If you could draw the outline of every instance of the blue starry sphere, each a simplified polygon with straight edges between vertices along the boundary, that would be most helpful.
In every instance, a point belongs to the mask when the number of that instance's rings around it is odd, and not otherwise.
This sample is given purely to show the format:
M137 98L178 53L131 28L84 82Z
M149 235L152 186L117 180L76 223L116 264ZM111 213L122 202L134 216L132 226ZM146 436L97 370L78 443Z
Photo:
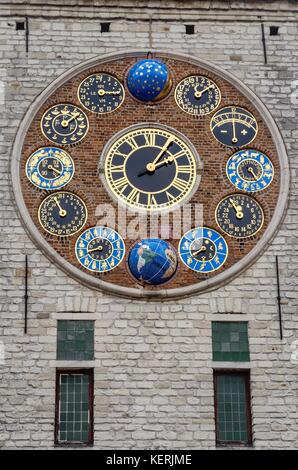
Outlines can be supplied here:
M150 239L144 239L139 242L131 249L128 260L129 268L132 274L139 282L152 285L157 285L162 284L170 280L175 274L177 267L177 255L173 246L164 240L157 238Z
M148 101L158 101L166 96L170 90L171 86L171 80L169 71L167 65L162 61L154 59L145 59L139 61L134 65L131 68L128 73L127 84L129 90L132 95L139 100L147 102Z

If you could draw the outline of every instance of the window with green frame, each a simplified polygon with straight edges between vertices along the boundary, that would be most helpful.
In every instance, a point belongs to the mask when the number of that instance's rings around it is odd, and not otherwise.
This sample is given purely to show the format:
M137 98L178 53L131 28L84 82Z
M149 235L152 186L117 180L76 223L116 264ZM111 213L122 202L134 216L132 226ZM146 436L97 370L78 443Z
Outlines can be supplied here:
M56 406L55 429L55 443L58 445L92 445L93 441L93 370L58 370L56 378Z
M247 322L238 322L214 321L212 324L212 339L213 361L250 361L249 351L248 334Z
M94 360L94 321L90 320L58 320L57 329L57 360Z
M250 446L252 442L251 420L250 397L250 380L249 371L214 371L215 405L216 427L216 441L217 445L239 445Z

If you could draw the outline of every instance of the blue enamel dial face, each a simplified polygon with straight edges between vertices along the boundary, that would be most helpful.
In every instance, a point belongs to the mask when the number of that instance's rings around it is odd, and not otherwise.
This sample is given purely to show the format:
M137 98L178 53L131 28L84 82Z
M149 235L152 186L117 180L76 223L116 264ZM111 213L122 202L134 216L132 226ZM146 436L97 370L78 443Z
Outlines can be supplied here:
M51 190L58 189L64 186L70 182L74 174L75 168L74 163L70 155L62 149L55 147L42 147L31 154L26 163L26 175L30 182L40 189Z
M83 110L76 106L75 105L62 103L63 104L56 104L47 110L42 117L41 122L41 128L42 132L47 139L54 143L62 145L70 145L78 143L85 137L88 132L89 126L89 122L87 117Z
M184 111L189 114L196 115L206 115L212 112L219 106L221 98L220 88L210 79L204 76L194 75L195 76L190 76L182 80L177 86L175 92L175 99L178 106Z
M266 189L272 182L274 175L274 168L272 163L268 156L259 151L251 149L241 150L233 154L227 161L226 170L227 175L230 181L237 189L252 193Z
M121 236L115 231L113 229L102 226L96 226L88 229L82 233L76 241L75 250L76 256L79 262L85 269L99 273L103 273L111 270L117 267L123 259L125 254L125 245Z
M208 273L219 269L226 261L228 254L228 247L224 238L216 231L210 228L204 227L197 227L184 234L180 241L178 250L180 258L185 265L192 270L197 272Z
M210 128L213 135L221 144L231 147L242 147L248 144L254 140L257 134L258 130L257 122L254 116L250 112L243 108L234 106L231 106L222 108L213 115L210 124Z
M78 97L81 104L87 109L92 112L100 114L113 112L120 107L124 100L125 94L122 84L112 75L104 73L98 73L89 76L83 80L78 89Z

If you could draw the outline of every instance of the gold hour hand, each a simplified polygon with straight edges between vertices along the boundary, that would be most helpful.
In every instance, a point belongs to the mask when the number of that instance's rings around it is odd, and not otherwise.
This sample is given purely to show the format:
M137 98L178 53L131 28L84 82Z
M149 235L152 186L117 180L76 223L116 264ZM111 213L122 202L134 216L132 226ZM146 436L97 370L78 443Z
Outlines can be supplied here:
M107 91L103 89L99 89L98 91L98 95L100 96L109 95L119 95L120 93L120 91Z
M88 253L91 253L95 251L102 251L103 249L103 247L102 246L98 246L98 247L93 248L89 250L88 249Z
M53 171L54 172L59 175L61 175L62 172L55 168L51 165L50 166L49 164L48 169Z
M195 98L199 99L206 91L210 89L216 87L214 86L216 85L212 84L206 87L202 90L196 90L197 86L195 89L195 93L194 94Z
M59 214L61 217L65 217L67 214L67 212L64 208L63 210L59 202L57 197L54 197L55 202L57 206L59 209Z
M64 127L68 127L69 123L73 121L74 119L80 115L80 113L79 112L75 112L70 114L73 116L69 119L68 120L64 119L61 122L61 126Z
M235 210L236 214L236 218L241 219L242 219L244 215L242 210L242 206L241 205L237 205L233 199L231 198L228 200L230 201L232 205Z
M248 167L247 171L250 173L251 173L255 180L258 180L258 178L256 174L255 174L253 169L252 167Z
M174 138L170 137L162 148L157 156L151 164L149 162L147 165L146 169L149 171L154 171L156 163L158 162L164 153L165 152L169 149L168 148L173 141L173 139Z
M203 246L201 248L192 254L192 256L196 256L200 253L204 251L206 251L206 247L204 246Z

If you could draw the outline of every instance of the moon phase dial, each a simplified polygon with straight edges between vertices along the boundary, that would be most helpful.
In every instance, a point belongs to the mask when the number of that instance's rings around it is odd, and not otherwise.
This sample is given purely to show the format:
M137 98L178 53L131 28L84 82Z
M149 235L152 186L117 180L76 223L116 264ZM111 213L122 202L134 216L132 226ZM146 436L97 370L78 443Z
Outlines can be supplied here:
M37 150L31 154L26 163L26 175L30 182L39 188L49 190L58 189L64 186L70 182L74 174L75 169L73 160L69 154L62 149L55 147L44 147Z
M64 145L71 145L80 142L86 135L88 131L89 125L88 119L85 113L78 107L71 104L66 104L58 104L53 106L46 111L42 117L41 122L41 128L42 132L47 139L57 144Z
M87 220L87 209L85 204L81 198L74 194L66 191L60 191L62 192L57 192L46 197L40 204L38 212L38 219L43 229L52 235L64 237L73 235L82 229Z
M210 128L213 135L221 144L231 147L241 147L248 144L254 140L257 134L258 128L256 119L250 112L243 108L234 106L231 106L222 108L215 113L212 117L210 125Z
M232 237L239 238L246 238L254 235L262 228L264 221L264 215L263 210L259 203L250 196L243 194L231 194L220 201L216 208L215 213L216 222L223 232Z
M274 168L270 159L264 153L251 149L246 150L240 150L232 155L227 162L226 171L228 177L230 181L237 189L249 192L257 192L266 189L272 182L274 175Z
M120 107L124 100L125 94L122 84L112 75L105 73L97 73L89 76L82 81L78 90L78 97L82 105L89 111L100 114L111 113Z
M210 79L204 76L198 75L194 75L184 78L177 86L175 92L175 100L180 109L189 114L196 115L205 115L210 113L216 109L219 105L221 100L221 95L219 87Z
M111 270L117 267L123 259L125 252L125 246L122 237L113 229L101 226L90 228L83 232L77 240L75 248L76 256L79 262L84 268L94 272L103 273Z
M186 266L194 271L208 273L217 270L223 265L227 258L228 254L228 247L226 241L219 233L212 229L205 227L198 227L191 230L184 234L180 241L178 249L181 260Z

